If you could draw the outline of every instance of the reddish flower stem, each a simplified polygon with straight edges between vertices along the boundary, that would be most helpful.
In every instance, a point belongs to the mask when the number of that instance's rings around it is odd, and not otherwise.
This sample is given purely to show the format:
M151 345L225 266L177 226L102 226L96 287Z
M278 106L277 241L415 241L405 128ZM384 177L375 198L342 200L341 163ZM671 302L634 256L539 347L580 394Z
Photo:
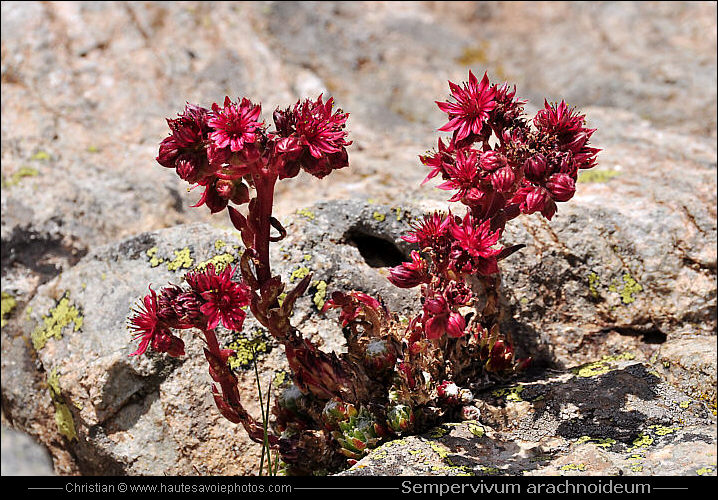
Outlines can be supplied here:
M257 194L255 205L251 215L254 227L254 248L257 253L258 263L256 267L257 279L261 286L271 278L271 265L269 255L269 251L272 209L275 184L277 177L274 175L267 175L264 171L253 176Z

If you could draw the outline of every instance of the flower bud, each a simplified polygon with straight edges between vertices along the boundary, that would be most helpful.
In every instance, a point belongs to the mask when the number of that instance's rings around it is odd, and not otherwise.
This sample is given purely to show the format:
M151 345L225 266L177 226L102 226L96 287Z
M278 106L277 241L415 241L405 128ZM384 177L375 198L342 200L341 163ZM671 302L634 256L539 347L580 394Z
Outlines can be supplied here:
M525 201L522 205L523 212L527 214L531 214L536 212L542 210L548 199L548 195L545 189L538 187L527 194Z
M179 177L190 183L194 183L198 181L200 176L200 170L198 162L190 156L185 155L176 162L176 171Z
M524 171L526 176L529 180L536 181L542 180L546 173L548 168L548 165L545 157L541 154L536 154L524 162Z
M429 277L426 271L427 267L426 261L422 258L418 252L412 250L411 257L413 262L404 262L399 266L390 269L389 281L396 286L402 288L411 288L429 281Z
M546 184L546 188L550 191L554 200L561 202L565 202L571 199L576 191L575 180L565 173L559 173L551 176Z
M180 338L173 335L167 330L166 330L156 332L152 339L151 346L154 351L166 353L173 357L178 357L185 354L184 347L184 342Z
M506 166L507 162L506 158L502 155L492 150L490 150L481 154L480 161L480 165L482 169L489 172L493 172L497 170Z
M493 186L497 191L502 193L509 192L512 188L514 184L515 180L515 175L512 169L507 166L495 171L491 175L491 182Z
M229 200L233 197L235 189L234 182L230 180L224 179L218 179L215 185L215 189L219 197L225 200Z
M449 317L447 324L446 331L447 335L454 338L459 338L464 335L465 323L464 317L458 313L452 313Z
M175 168L175 161L179 153L178 143L175 141L173 137L166 137L160 144L158 156L156 159L161 166L168 168Z

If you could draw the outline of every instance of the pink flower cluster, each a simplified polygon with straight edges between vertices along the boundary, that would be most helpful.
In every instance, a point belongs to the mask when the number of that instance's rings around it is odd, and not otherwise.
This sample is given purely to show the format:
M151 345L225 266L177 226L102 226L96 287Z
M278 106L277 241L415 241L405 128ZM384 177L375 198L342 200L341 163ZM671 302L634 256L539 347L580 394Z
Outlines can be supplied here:
M134 315L130 321L130 328L133 332L133 336L140 341L138 349L131 355L142 355L150 347L157 352L165 352L174 357L184 355L184 343L172 330L195 328L205 331L212 330L218 326L220 322L229 330L241 331L246 315L244 308L249 304L249 290L243 282L232 281L235 270L228 264L220 274L216 272L214 265L210 263L204 270L190 273L185 278L189 288L184 288L177 285L168 285L160 290L159 295L150 288L150 293L143 298L140 305L134 309Z
M267 126L261 119L261 107L244 98L235 102L226 96L223 106L214 103L210 109L188 104L177 118L167 120L171 133L161 143L157 160L162 166L175 169L179 177L191 184L202 186L204 190L196 206L206 205L212 213L220 212L231 202L239 206L250 201L249 188L253 187L257 176L283 179L296 176L301 168L319 178L348 165L345 125L348 115L340 110L332 113L333 97L324 102L321 94L315 101L309 100L299 101L292 107L274 112L275 131L268 131Z
M451 214L434 213L413 224L412 230L404 239L420 249L411 253L411 260L391 269L389 280L402 289L422 285L423 312L411 322L415 338L461 337L470 332L482 336L480 325L469 326L459 309L476 302L467 280L472 276L490 276L499 273L498 262L520 247L503 248L497 245L507 222L521 214L540 213L550 220L556 212L558 202L566 202L574 196L578 170L594 167L598 150L589 146L589 139L595 130L584 127L584 116L567 107L565 103L550 104L546 101L531 123L523 115L524 101L516 98L515 91L506 84L490 84L486 73L480 81L469 71L469 81L460 85L450 82L451 100L437 103L440 109L448 114L449 121L439 130L453 133L448 142L439 138L437 150L419 157L430 170L424 182L440 176L443 181L438 188L453 192L448 201L461 203L467 207L464 217ZM495 356L505 356L511 347L503 342L494 344Z

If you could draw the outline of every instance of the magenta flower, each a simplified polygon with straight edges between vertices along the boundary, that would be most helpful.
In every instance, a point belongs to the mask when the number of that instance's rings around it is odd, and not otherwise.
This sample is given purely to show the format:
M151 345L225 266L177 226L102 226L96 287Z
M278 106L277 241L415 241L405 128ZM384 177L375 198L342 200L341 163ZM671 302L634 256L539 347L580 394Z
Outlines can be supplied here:
M437 249L447 246L448 242L448 230L450 218L443 214L436 212L430 215L425 215L421 221L412 221L411 226L413 230L401 238L409 243L416 244L422 249L429 247Z
M476 225L470 213L467 213L463 220L461 225L457 224L455 220L452 219L450 227L450 233L462 249L474 257L490 258L496 256L501 250L492 247L498 242L501 233L498 231L490 232L490 221L484 221L480 224Z
M573 196L576 190L575 179L564 173L559 173L551 176L546 183L546 187L555 201L564 202L569 201Z
M430 167L432 169L422 183L422 185L439 174L442 174L442 177L447 176L446 171L447 165L453 162L453 156L455 153L455 149L453 141L450 141L446 146L440 137L438 140L438 151L436 151L432 154L420 155L419 157L421 162L426 166Z
M335 101L331 97L325 104L321 94L316 101L306 100L299 102L295 105L293 115L294 127L300 144L307 148L312 157L318 159L327 154L339 153L346 146L352 143L344 141L347 133L344 129L348 114L339 109L332 115L332 108ZM283 119L292 122L289 118Z
M209 111L199 106L187 104L184 113L179 114L178 118L166 120L172 134L161 142L158 155L156 159L163 167L176 169L180 177L191 182L196 182L203 174L203 170L206 169L208 163L205 144L210 131L207 121Z
M487 275L498 272L497 255L501 252L501 248L493 248L500 236L500 230L490 231L491 221L487 219L480 224L476 224L471 214L467 213L461 224L457 224L455 220L451 219L450 232L455 241L455 246L452 256L454 263L454 268L461 272L476 273Z
M212 107L213 112L208 123L216 130L211 133L210 137L218 147L223 148L229 147L232 152L236 152L242 150L246 144L254 143L263 124L259 119L261 114L261 105L253 105L249 99L243 97L240 103L233 103L227 95L224 102L224 107L220 108L215 102Z
M457 142L472 134L480 134L483 124L489 119L489 114L496 106L496 89L490 85L486 72L480 83L470 70L469 75L469 82L463 82L463 88L449 81L451 96L456 102L442 102L436 101L437 106L449 115L449 122L438 130L445 131L455 131Z
M412 250L411 255L412 262L404 262L399 266L390 269L389 281L399 288L411 288L423 283L427 283L430 278L427 272L427 262L422 258L418 252Z
M464 149L457 151L455 164L446 164L445 172L449 179L437 187L443 190L458 190L449 200L450 202L458 201L470 194L472 191L477 189L479 180L482 172L479 166L479 152L472 149Z
M211 262L204 270L191 273L185 278L191 289L203 299L204 303L199 309L206 318L206 329L215 329L220 322L228 329L238 331L242 329L246 313L243 308L249 304L250 298L248 287L243 283L233 282L231 278L235 271L229 263L219 275L215 270L214 266Z
M183 341L179 338L171 334L170 330L158 315L159 311L158 300L156 293L150 287L150 294L144 297L141 304L133 310L135 316L131 318L129 327L133 332L133 338L140 341L138 348L135 352L131 353L130 356L143 355L150 345L156 352L165 352L174 357L177 357L185 354Z

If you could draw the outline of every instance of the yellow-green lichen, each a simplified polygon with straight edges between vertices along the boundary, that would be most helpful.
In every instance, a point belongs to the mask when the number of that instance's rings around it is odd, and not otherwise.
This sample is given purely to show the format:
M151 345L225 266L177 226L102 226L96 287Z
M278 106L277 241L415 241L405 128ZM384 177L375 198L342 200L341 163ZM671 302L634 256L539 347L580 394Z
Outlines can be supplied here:
M505 388L492 391L492 395L496 397L505 397L506 401L511 402L519 402L524 401L520 394L524 389L524 385L520 385L513 387L509 388Z
M57 305L49 310L47 315L42 317L43 324L35 329L31 335L31 340L34 348L38 351L44 347L50 338L54 338L58 340L62 338L62 333L64 328L72 323L74 326L73 331L78 331L81 329L84 319L78 308L71 304L69 298L69 293L66 293L60 300Z
M315 306L321 311L324 306L327 292L327 283L322 280L313 283L316 289L312 299Z
M575 464L571 463L563 466L560 469L563 471L585 471L587 470L587 466L585 464L581 463Z
M100 152L100 148L94 145L91 145L87 147L87 152L92 153L96 153Z
M648 428L652 429L657 436L663 436L668 435L680 430L680 427L669 427L661 425L652 425Z
M55 408L55 415L54 415L56 424L60 433L61 434L71 441L77 439L77 435L72 414L67 404L60 402L54 402Z
M698 393L697 399L705 404L714 416L716 416L718 407L717 402L716 394L710 395L706 393Z
M306 208L302 208L304 209L298 209L296 212L297 214L306 218L309 220L314 220L315 218L315 213L310 210Z
M628 273L625 273L622 278L624 283L623 287L619 289L620 284L614 279L609 287L609 291L616 293L620 296L622 303L627 305L636 301L635 294L643 291L643 287Z
M375 210L372 216L375 220L379 222L383 222L386 218L386 214L376 211Z
M429 437L435 439L441 438L442 437L449 433L449 430L445 429L441 427L434 427L430 432Z
M146 254L149 259L150 267L156 267L163 263L165 259L157 257L158 247L156 246L147 250Z
M260 330L255 337L251 338L240 337L229 344L226 348L234 350L235 354L229 357L228 362L231 368L236 369L251 367L256 357L258 359L260 355L268 353L268 346L264 337Z
M189 247L184 248L179 250L174 250L175 258L167 264L168 270L172 271L176 271L183 268L190 269L192 266L194 261L193 261Z
M306 255L303 255L303 259L306 261L310 261L312 259L312 255L308 254L304 254Z
M688 401L683 401L677 404L681 409L685 409L689 408L690 404L690 402Z
M396 219L397 221L401 221L406 212L403 211L401 207L393 207L389 210L396 213Z
M631 353L622 353L624 354L609 356L604 356L601 360L576 367L571 370L574 374L580 377L591 377L605 374L611 370L611 363L619 361L635 359L635 355Z
M38 152L34 154L31 158L32 160L45 161L50 159L51 158L50 154L44 151L38 151Z
M24 166L14 173L7 180L3 175L1 183L2 187L11 187L19 184L24 178L29 177L35 177L39 175L38 170L27 166Z
M13 311L17 305L16 299L11 295L5 292L1 292L0 311L0 327L4 327L7 322L6 317Z
M647 434L642 434L633 441L629 451L632 451L636 449L645 447L650 446L654 443L654 438Z
M431 470L434 472L454 472L454 474L448 474L455 476L474 476L473 471L469 467L465 466L450 466L431 466Z
M483 466L483 465L478 467L478 469L482 472L487 475L495 475L499 474L500 470L499 468L491 466Z
M593 169L587 170L581 172L578 177L578 183L602 183L606 182L612 178L620 175L620 172L613 170L602 170Z
M57 396L61 395L61 389L59 381L59 374L56 368L53 368L48 375L47 380L47 384L52 396Z
M219 239L215 241L214 246L216 251L219 251L226 246L226 244L223 240Z
M642 472L644 467L643 465L639 464L634 464L636 465L632 465L630 469L633 472Z
M484 427L478 424L473 422L469 422L468 425L468 429L474 436L479 437L479 438L484 436L485 432L485 431Z
M701 468L696 470L696 474L701 476L714 474L713 473L715 472L715 467L703 467Z
M199 271L204 270L208 264L212 264L217 272L221 272L228 264L232 264L235 260L235 256L227 251L226 253L220 254L198 264L195 269Z
M281 307L287 295L287 293L286 292L282 292L282 293L278 295L277 300L280 307Z
M62 395L59 380L59 375L56 369L53 369L48 376L47 383L55 410L54 418L60 434L64 436L71 441L77 439L77 435L73 417L71 412Z
M435 442L431 442L430 445L433 451L438 454L439 458L446 460L449 456L451 452L449 448L442 444Z
M272 383L275 388L279 388L283 386L289 379L288 378L289 373L283 370L279 370L281 371L276 372Z
M296 269L291 273L290 277L290 281L293 282L298 279L300 280L307 276L310 272L310 269L302 266Z
M589 285L589 290L591 294L594 298L599 298L598 286L600 283L600 278L595 272L591 272L588 277Z
M616 439L606 438L592 438L589 436L582 436L576 442L579 446L580 444L593 443L596 447L605 448L609 448L616 443Z

